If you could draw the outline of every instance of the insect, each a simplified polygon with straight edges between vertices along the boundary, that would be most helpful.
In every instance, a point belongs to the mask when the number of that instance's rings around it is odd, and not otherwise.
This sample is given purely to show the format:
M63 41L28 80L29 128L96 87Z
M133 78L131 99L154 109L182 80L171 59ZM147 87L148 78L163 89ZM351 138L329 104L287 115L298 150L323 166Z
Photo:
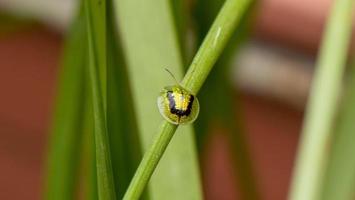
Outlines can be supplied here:
M167 69L166 70L175 80L177 84L173 86L169 86L165 87L160 93L159 98L158 96L157 102L160 114L169 122L175 124L186 124L191 123L196 120L199 113L199 104L198 100L195 95L194 95L189 91L184 88L180 85L178 83L172 73Z

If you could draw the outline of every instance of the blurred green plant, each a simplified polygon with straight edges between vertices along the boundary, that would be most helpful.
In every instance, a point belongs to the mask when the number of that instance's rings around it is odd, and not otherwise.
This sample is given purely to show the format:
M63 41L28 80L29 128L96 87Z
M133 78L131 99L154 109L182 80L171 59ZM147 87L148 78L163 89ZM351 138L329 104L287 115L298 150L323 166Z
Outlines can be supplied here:
M325 32L317 63L315 75L306 112L305 121L303 126L302 135L291 188L289 199L294 200L316 200L321 198L322 189L329 156L329 148L332 143L334 122L337 111L339 95L341 91L342 83L342 79L346 63L347 51L350 40L352 23L352 14L354 1L350 0L336 0L330 15Z
M83 6L74 22L67 39L60 76L57 101L49 147L45 193L45 199L74 199L80 191L77 186L84 183L85 199L138 199L151 178L149 186L143 198L158 200L203 199L193 130L192 126L178 127L165 121L156 129L161 118L156 107L156 99L160 89L173 82L171 78L163 69L167 67L178 77L182 77L184 66L189 60L189 52L193 52L187 44L190 17L183 12L189 11L184 0L169 1L109 0L82 0ZM351 145L353 134L352 120L354 113L352 88L349 92L336 130L338 134L332 143L332 129L345 61L350 29L352 1L348 0L337 0L328 25L318 63L318 67L305 122L302 144L290 199L319 199L320 195L325 199L347 199L354 195L351 189L355 183L355 162L350 157L354 151ZM227 136L232 145L234 162L239 176L242 195L244 199L260 199L261 195L257 187L241 124L235 124L236 113L231 109L234 105L231 85L228 82L228 68L236 51L248 35L247 29L254 0L227 0L218 15L211 28L209 28L223 1L196 1L197 40L201 45L180 85L196 94L200 91L201 115L196 127L199 147L203 146L209 124L215 119L229 130ZM328 168L326 167L328 154L326 150L329 144L332 145ZM146 152L140 166L138 164L143 151ZM139 167L130 185L129 184L137 167ZM206 79L211 71L213 75ZM174 141L168 145L174 135ZM338 184L343 184L348 187L342 187ZM215 101L209 101L212 96Z
M355 122L354 124L355 115L355 61L350 70L350 79L346 88L342 105L340 110L338 122L335 128L335 133L332 139L330 150L329 161L326 173L321 199L328 200L336 200L340 199L349 200L353 199L355 195L355 146L353 143L355 140Z
M86 24L82 22L85 20L84 12L81 11L73 24L65 46L62 65L59 82L53 124L51 128L52 132L49 144L48 155L45 190L44 195L45 199L61 200L62 199L72 199L75 191L75 184L78 183L78 175L77 177L81 142L83 131L82 131L84 124L82 120L85 112L85 73L86 45L87 41L86 36Z
M107 121L110 140L110 145L112 156L112 161L114 178L116 185L117 198L122 199L125 192L141 158L141 143L139 140L138 129L133 104L132 91L129 83L128 74L121 45L116 28L114 13L113 1L108 1L107 14L107 40L111 42L107 42Z

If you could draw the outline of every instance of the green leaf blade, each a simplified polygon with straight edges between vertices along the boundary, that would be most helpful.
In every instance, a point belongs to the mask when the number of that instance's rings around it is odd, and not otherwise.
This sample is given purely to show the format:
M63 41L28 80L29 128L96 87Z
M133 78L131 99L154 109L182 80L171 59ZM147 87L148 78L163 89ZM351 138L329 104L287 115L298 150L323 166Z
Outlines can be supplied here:
M147 150L154 134L162 118L159 113L156 104L157 98L161 89L166 85L173 84L173 81L163 68L169 68L177 78L181 77L183 68L177 37L168 1L156 1L121 0L115 1L123 47L125 51L125 57L127 61L129 75L133 91L133 103L135 107L143 150ZM149 187L149 194L152 199L202 199L201 189L197 159L195 151L194 137L191 126L180 127L174 138L174 142L168 148L152 177ZM167 180L175 180L168 184Z
M88 33L88 44L89 66L89 73L92 96L93 111L94 119L95 150L97 177L98 195L99 199L112 200L116 199L116 195L113 176L110 152L109 139L107 130L106 101L106 66L107 68L106 57L106 1L102 0L91 0L89 1L85 1L85 9Z
M107 29L107 40L111 42L107 42L107 103L107 120L110 143L114 179L116 188L117 198L121 200L132 178L141 158L141 145L139 141L137 124L132 101L132 96L131 87L129 83L125 60L123 58L123 53L121 48L119 35L116 33L112 2L108 0L107 20L108 24Z
M52 134L50 140L47 167L47 172L44 199L51 199L55 200L68 199L73 199L75 194L75 190L78 177L76 174L78 169L80 151L81 147L81 140L83 133L82 129L84 125L82 119L85 107L82 102L85 98L84 89L85 80L84 71L86 55L85 53L86 36L85 17L81 11L72 27L65 45L62 67L60 74L58 93L52 129Z
M353 143L355 140L355 125L354 121L355 117L355 75L354 64L353 66L351 75L351 79L344 97L342 108L340 111L340 115L336 129L336 134L334 137L330 154L329 162L326 174L324 186L322 192L322 199L327 200L336 200L341 199L348 200L353 199L355 194L354 190L355 184L355 147Z
M316 200L320 198L326 168L326 164L329 158L328 153L328 147L331 142L334 122L337 111L337 101L339 97L345 65L348 45L350 40L351 26L351 17L354 1L350 0L336 0L329 18L317 63L317 66L305 117L296 165L293 177L289 199L294 200Z

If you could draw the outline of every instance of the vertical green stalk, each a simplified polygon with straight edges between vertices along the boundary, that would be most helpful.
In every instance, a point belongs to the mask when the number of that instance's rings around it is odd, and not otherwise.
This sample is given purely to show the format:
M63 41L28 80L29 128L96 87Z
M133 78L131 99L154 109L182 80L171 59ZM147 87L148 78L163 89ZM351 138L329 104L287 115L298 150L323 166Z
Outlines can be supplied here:
M82 103L85 97L84 86L85 80L84 71L86 54L85 53L86 36L85 18L84 13L80 12L71 28L65 47L62 66L60 73L60 77L52 130L52 134L50 139L46 177L46 183L44 191L44 199L58 200L67 199L74 199L75 187L78 177L76 173L78 169L81 141L83 133L82 129L83 123L82 118L84 114L84 107Z
M93 111L94 119L94 130L95 140L97 177L98 191L98 195L99 199L110 200L116 199L115 189L110 156L110 151L107 128L106 119L106 69L107 65L106 60L106 0L85 0L85 8L87 24L89 65L89 73L92 96Z
M329 162L322 192L322 200L349 200L354 199L355 195L355 147L354 143L355 139L355 124L354 122L355 116L355 65L354 64L351 71L351 79L346 91L339 119L339 122L336 127L336 134L333 139Z
M182 82L182 86L185 87L196 95L198 91L207 77L209 73L233 32L245 10L246 10L250 1L246 0L239 1L237 0L227 0L212 26L203 43L193 61L185 77ZM134 200L139 198L150 178L153 172L166 149L173 135L176 130L177 126L164 121L154 140L153 145L150 146L137 170L135 175L124 197L125 200Z
M179 47L182 57L184 67L187 67L188 54L187 44L187 40L186 42L188 31L187 33L188 27L188 20L187 15L188 11L187 7L187 1L185 0L170 0L171 11L173 15L177 36Z
M112 0L107 0L107 40L111 42L107 42L107 129L109 134L112 164L114 170L113 173L115 184L117 198L121 200L132 178L141 158L141 145L139 141L137 124L132 101L133 103L132 95L127 72L127 66L123 58L123 53L120 44L120 38L117 32L114 19L113 6Z
M293 177L289 199L294 200L316 200L320 198L320 192L324 178L324 174L328 157L328 150L331 143L332 130L337 108L337 102L341 88L342 78L345 66L347 52L347 48L349 43L351 30L351 17L354 1L350 0L335 0L333 8L327 26L317 64L314 80L306 113L295 171Z
M97 172L96 167L96 156L95 154L96 150L95 146L94 129L94 125L92 99L92 95L90 82L89 71L87 67L85 69L85 115L83 120L84 125L83 148L83 167L82 165L83 170L82 175L84 175L83 184L83 189L84 199L89 200L97 200L98 198ZM88 59L86 59L85 66L89 65ZM87 38L86 41L87 44Z

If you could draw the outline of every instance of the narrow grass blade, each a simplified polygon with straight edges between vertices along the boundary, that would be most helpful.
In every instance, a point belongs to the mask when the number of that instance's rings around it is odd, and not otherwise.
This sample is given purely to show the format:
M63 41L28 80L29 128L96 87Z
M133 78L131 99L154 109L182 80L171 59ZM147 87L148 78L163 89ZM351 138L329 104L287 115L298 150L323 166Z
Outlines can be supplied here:
M107 19L108 24L107 29L107 40L111 42L107 42L107 88L107 102L108 130L109 134L114 178L115 182L117 198L121 200L132 178L141 158L141 151L135 114L132 102L133 102L132 98L131 89L129 84L128 75L122 52L115 28L116 27L114 19L112 1L108 0Z
M231 66L233 65L234 57L244 42L246 41L251 20L251 16L255 1L250 1L247 10L244 14L239 25L236 29L230 41L215 65L206 81L204 86L200 92L200 101L201 107L205 107L210 109L201 110L200 114L200 118L197 122L197 140L199 148L203 148L204 142L208 132L208 125L217 120L227 130L226 135L231 146L231 151L232 159L238 178L242 199L261 199L258 190L248 147L240 117L233 108L240 106L236 105L235 96L235 92L232 87L230 78ZM214 0L208 1L197 1L195 17L198 23L198 40L202 40L218 10L217 9L222 6L224 1L218 1ZM213 102L211 99L213 96Z
M188 43L187 39L188 37L188 17L187 12L188 14L187 1L185 0L170 0L171 10L173 14L173 19L178 40L179 47L182 57L184 69L188 67L187 64L188 58L189 58L188 54L189 50L187 49Z
M109 140L107 129L106 114L106 69L107 65L106 58L106 0L87 0L85 3L85 13L87 22L89 67L90 84L91 86L94 122L94 129L96 152L96 165L97 175L98 195L99 199L106 199L104 200L116 199L116 195L112 170L110 151Z
M44 199L58 200L67 199L74 199L75 186L78 178L76 174L81 146L82 131L83 125L82 118L84 114L84 89L85 80L84 71L86 55L85 50L87 40L86 37L85 17L82 11L76 19L68 36L64 52L62 67L60 74L59 86L51 137L49 147L45 193Z
M84 127L83 150L82 169L83 169L81 173L82 177L83 191L84 199L91 200L97 200L98 198L97 172L96 167L96 154L94 132L94 121L93 114L92 97L89 76L89 72L86 66L85 74L86 78L85 79L85 113L83 121L84 121ZM89 65L88 59L86 59L85 66Z
M175 41L170 30L163 29L172 25L169 13L166 14L161 11L168 7L165 3L152 5L148 0L146 5L135 5L136 1L119 1L118 8L119 18L121 23L123 36L128 54L128 59L132 65L132 75L142 73L145 75L139 77L140 84L137 84L136 91L146 90L147 86L155 82L155 80L161 80L159 70L154 70L155 76L149 74L157 63L161 70L170 61L171 65L182 67L179 59ZM153 144L144 156L142 161L126 193L124 199L138 199L156 166L157 168L156 172L152 178L152 191L153 199L201 199L198 181L197 169L181 173L176 169L190 165L189 170L196 168L195 159L187 160L195 153L190 148L190 153L182 153L193 146L192 139L187 138L181 140L182 136L187 136L191 138L190 133L182 132L176 135L174 142L170 146L161 162L157 165L173 135L177 126L164 121L154 140ZM238 23L248 1L242 1L230 0L225 3L190 67L188 72L182 82L182 86L190 89L192 93L196 94L202 85ZM158 91L154 92L154 88L163 87L162 82L151 89L150 94L142 92L138 99L145 98L149 99L145 104L137 105L139 111L143 111L143 108L151 108L150 112L142 112L140 116L139 120L143 120L150 117L159 112L150 105L155 105L156 96L151 96L152 92L157 94ZM146 124L144 131L149 130L146 134L147 135L152 133L154 122L150 121L151 123ZM160 24L150 24L146 27L147 19L152 20L159 20ZM130 12L134 10L140 14L144 13L149 15L138 17L136 15L132 16ZM173 176L165 176L161 177L156 175L164 174L164 172L173 172ZM144 38L136 31L141 29L145 30ZM179 148L175 155L170 153L176 148ZM175 187L179 190L168 190L168 187ZM161 39L166 36L170 36L167 41ZM172 180L171 184L166 184L166 180ZM157 178L161 178L160 182L155 182ZM146 9L136 11L140 7ZM193 177L195 182L190 182ZM146 61L150 61L148 66ZM132 77L133 81L138 81ZM156 186L160 186L154 191ZM162 16L157 15L163 13ZM192 161L192 165L188 162Z
M323 195L321 199L328 200L349 200L354 199L355 195L355 147L354 143L355 139L355 125L354 121L355 117L355 71L354 64L351 75L351 79L344 97L343 105L340 114L339 122L336 128L336 134L333 139L329 162L324 185L322 193Z
M170 1L160 1L148 0L144 1L136 0L116 0L115 5L118 16L118 24L128 67L129 77L132 85L133 97L133 102L136 112L138 125L143 149L147 150L152 141L152 138L162 118L160 115L156 106L156 100L160 91L165 85L174 84L173 80L166 72L163 68L168 68L178 79L182 74L182 62L178 44L177 35L174 25L171 9ZM165 156L159 164L157 171L153 175L149 189L149 195L153 200L178 199L201 199L201 190L197 160L194 143L193 131L191 126L186 126L179 130L174 139L174 143L169 146Z
M330 15L318 60L315 75L305 118L295 171L293 177L289 199L294 200L315 200L320 199L321 190L324 179L324 175L328 158L328 150L332 137L334 121L337 109L337 101L339 96L346 59L351 30L351 18L354 2L351 0L336 0Z

